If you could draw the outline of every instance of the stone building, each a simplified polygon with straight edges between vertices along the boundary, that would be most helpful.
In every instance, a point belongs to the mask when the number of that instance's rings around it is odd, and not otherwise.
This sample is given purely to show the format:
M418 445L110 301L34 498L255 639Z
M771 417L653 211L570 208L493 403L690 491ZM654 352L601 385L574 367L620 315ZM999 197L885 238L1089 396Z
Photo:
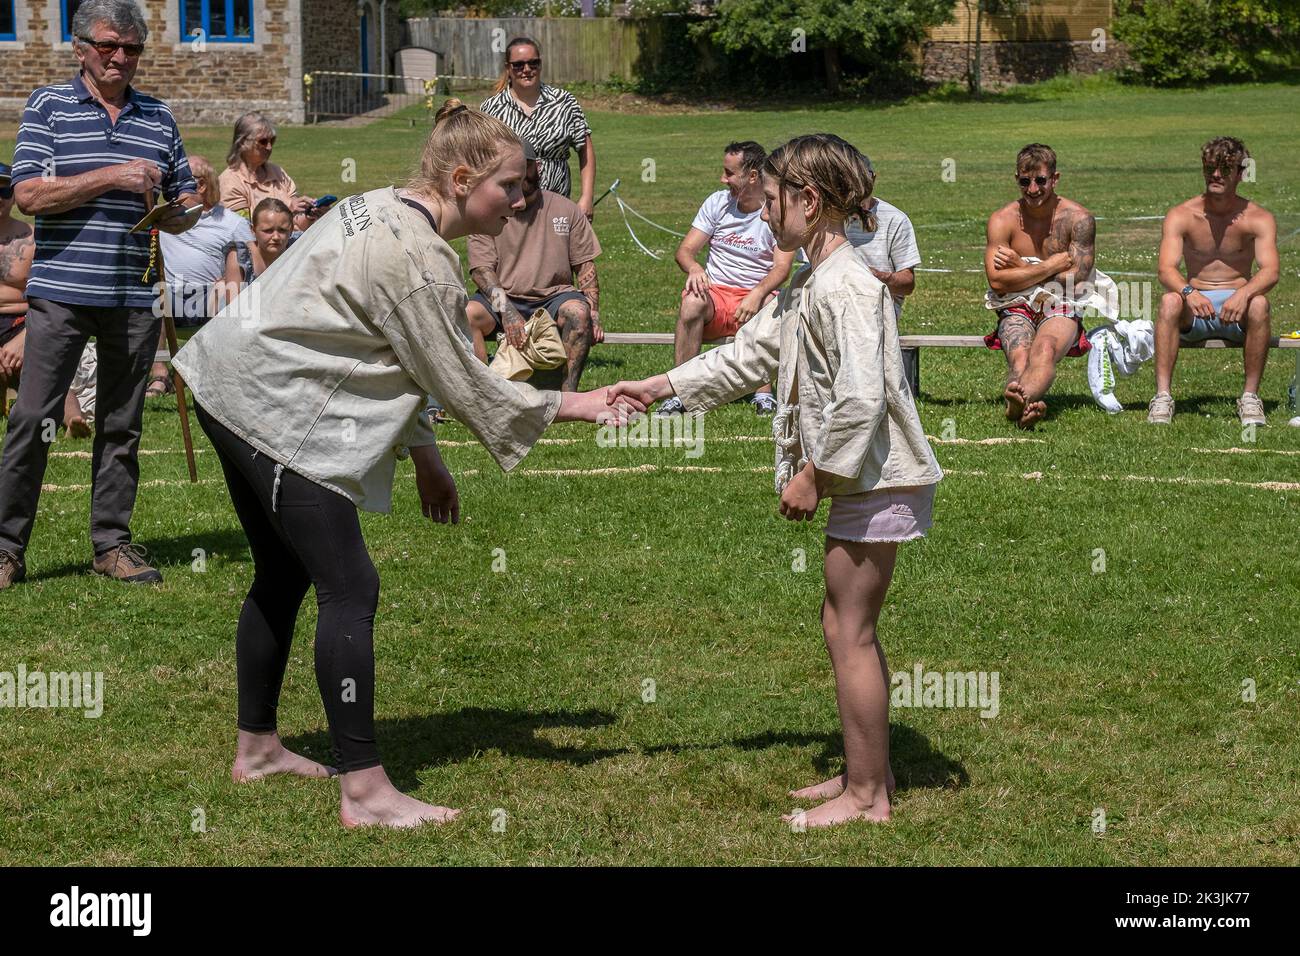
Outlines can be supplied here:
M303 74L318 70L364 73L387 73L393 52L401 46L403 25L397 11L398 0L136 0L147 18L150 34L137 73L137 87L166 101L182 123L226 124L252 108L265 112L277 122L302 123L305 113ZM33 88L69 79L78 70L69 31L79 0L0 0L0 115L15 121Z
M1039 81L1064 73L1087 74L1117 70L1132 64L1127 49L1111 33L1114 16L1114 0L1015 0L1001 4L1002 12L994 16L984 12L980 18L980 59L983 84L992 87ZM922 77L931 82L966 81L972 70L975 48L975 0L957 0L951 21L931 29L920 51Z

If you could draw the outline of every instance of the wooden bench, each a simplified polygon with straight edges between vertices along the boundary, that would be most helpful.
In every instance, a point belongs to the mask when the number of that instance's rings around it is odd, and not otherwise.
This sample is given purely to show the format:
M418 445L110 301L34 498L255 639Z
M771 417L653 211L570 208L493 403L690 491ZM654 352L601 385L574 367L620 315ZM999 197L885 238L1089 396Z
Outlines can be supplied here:
M925 348L968 348L987 349L982 335L900 335L899 339L909 384L914 394L920 394L920 349ZM674 333L625 333L607 332L603 344L642 345L673 345ZM1216 339L1210 339L1201 342L1184 344L1180 348L1207 349L1240 348L1238 344ZM1300 339L1273 337L1270 341L1270 348L1300 349ZM730 342L731 338L712 340L709 344L723 344Z

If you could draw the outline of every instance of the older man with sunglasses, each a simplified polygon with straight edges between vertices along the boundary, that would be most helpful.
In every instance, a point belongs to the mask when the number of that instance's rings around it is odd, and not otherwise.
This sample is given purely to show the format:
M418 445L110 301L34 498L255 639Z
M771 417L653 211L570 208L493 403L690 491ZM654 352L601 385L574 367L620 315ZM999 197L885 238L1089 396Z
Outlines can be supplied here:
M74 51L82 69L70 82L43 87L31 94L23 114L14 155L12 181L18 208L35 218L36 251L27 286L28 311L22 387L10 417L0 462L0 591L25 578L25 553L33 526L52 435L85 344L94 335L98 348L97 422L93 450L90 531L96 572L119 580L148 584L162 579L132 540L129 526L139 482L138 452L146 377L159 336L155 285L160 279L151 263L148 235L127 233L146 213L146 196L161 188L165 198L187 207L198 205L197 191L175 121L165 104L130 87L149 29L133 0L85 0L73 18ZM159 223L160 229L180 233L195 220L178 209Z
M1023 147L1016 159L1016 180L1022 196L996 211L987 222L985 268L990 288L985 305L997 311L998 325L985 339L988 348L1004 350L1009 367L1004 393L1007 419L1022 428L1032 428L1046 413L1045 396L1054 379L1057 364L1064 356L1081 354L1090 348L1083 325L1080 301L1089 298L1093 281L1102 274L1094 272L1096 219L1080 204L1057 194L1056 153L1047 145L1035 143Z

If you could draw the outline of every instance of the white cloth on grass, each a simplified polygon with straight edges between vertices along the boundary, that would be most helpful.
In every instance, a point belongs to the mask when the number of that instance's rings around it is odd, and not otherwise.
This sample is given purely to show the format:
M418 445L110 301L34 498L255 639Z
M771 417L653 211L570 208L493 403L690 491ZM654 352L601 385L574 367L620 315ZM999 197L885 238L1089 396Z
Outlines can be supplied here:
M1153 323L1148 320L1121 320L1111 325L1104 325L1092 331L1088 337L1093 346L1088 355L1088 378L1090 389L1097 404L1109 413L1114 414L1122 410L1122 405L1114 395L1116 374L1125 377L1132 375L1143 363L1151 359L1155 352Z

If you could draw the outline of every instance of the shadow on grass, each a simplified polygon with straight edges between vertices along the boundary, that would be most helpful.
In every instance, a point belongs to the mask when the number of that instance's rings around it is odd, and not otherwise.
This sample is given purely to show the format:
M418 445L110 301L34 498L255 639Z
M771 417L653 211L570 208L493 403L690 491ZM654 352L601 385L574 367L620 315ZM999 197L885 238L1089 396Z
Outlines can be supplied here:
M837 733L804 733L792 731L770 731L725 742L660 744L648 747L589 748L558 745L538 736L537 731L552 728L588 729L611 726L619 719L612 713L597 709L534 712L471 707L448 713L377 721L376 733L388 775L396 787L407 792L418 787L420 770L466 760L486 751L497 751L505 756L565 763L578 767L625 755L653 755L717 749L762 750L777 747L820 745L822 750L814 759L815 772L823 778L839 771L842 761L842 737ZM926 737L906 725L891 724L891 760L900 790L919 788L961 788L970 782L964 767L934 748ZM331 753L331 740L324 731L284 739L287 748L320 758Z
M219 553L225 560L248 564L251 560L246 537L240 528L224 528L178 537L155 540L137 538L135 542L145 548L152 563L166 575L169 570L187 570L195 559L194 550L201 548L209 558ZM38 573L28 573L28 580L36 581L91 574L91 560L89 555L85 561L66 563L49 568L40 568ZM89 554L90 544L87 539L86 548Z
M396 787L407 792L419 786L418 772L432 767L465 761L480 753L495 750L506 756L568 763L578 767L632 752L626 749L594 749L556 745L537 735L538 730L550 728L594 728L612 725L618 718L613 713L598 710L533 712L470 707L448 713L393 719L382 719L376 722L376 735L388 775ZM316 755L331 754L331 740L324 731L287 738L284 745L294 750L305 749Z
M890 724L890 760L899 791L920 788L941 788L958 789L970 783L965 767L935 749L924 735L905 725ZM790 731L770 731L720 744L670 744L647 748L643 752L649 754L699 749L732 748L743 750L763 750L778 746L791 747L821 745L822 751L813 758L813 772L805 785L817 783L843 770L843 739L840 733L802 733Z

